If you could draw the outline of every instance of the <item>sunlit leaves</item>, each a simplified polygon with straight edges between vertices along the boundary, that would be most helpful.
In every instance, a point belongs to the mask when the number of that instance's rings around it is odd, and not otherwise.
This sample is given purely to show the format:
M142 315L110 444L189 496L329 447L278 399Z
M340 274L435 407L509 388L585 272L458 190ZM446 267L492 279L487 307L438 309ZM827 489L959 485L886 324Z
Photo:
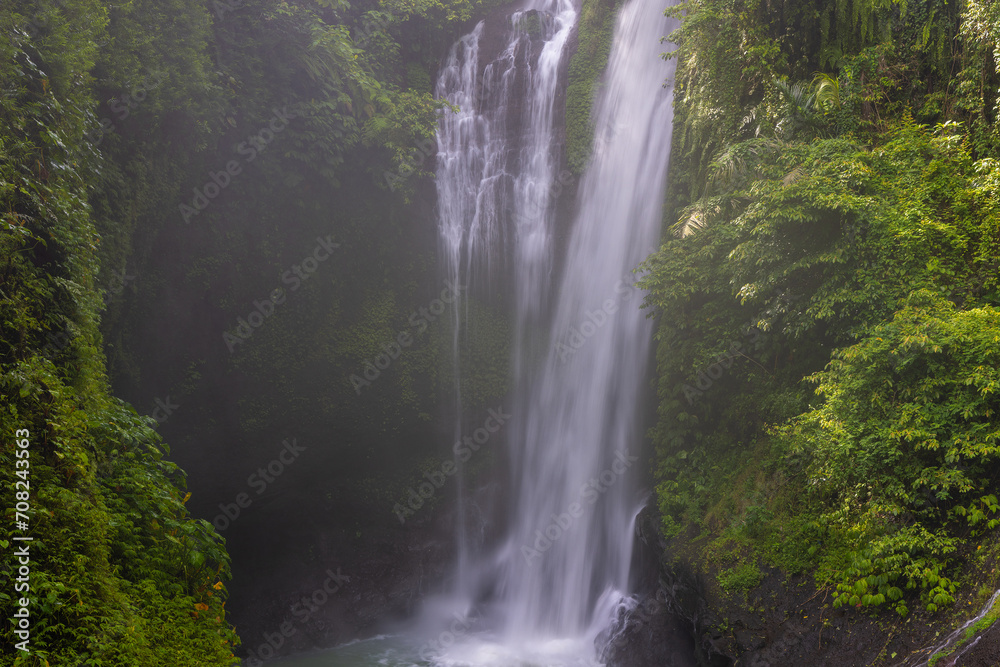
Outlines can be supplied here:
M785 433L810 455L813 476L824 481L814 488L832 508L843 498L847 511L828 514L830 530L856 533L860 542L869 544L867 560L846 575L855 578L871 571L905 579L909 587L925 587L924 599L930 610L951 602L956 584L940 575L948 565L948 556L962 543L952 523L960 517L973 526L995 518L998 507L989 479L1000 455L1000 427L992 417L1000 406L1000 397L982 389L1000 382L1000 350L994 342L1000 334L1000 311L988 307L961 312L929 291L914 293L890 323L876 327L864 341L836 353L828 369L817 376L825 403L797 420ZM841 582L837 600L850 602L859 593L859 583ZM861 484L869 490L860 504L852 491ZM886 515L884 507L899 508Z
M730 146L715 159L708 194L685 211L673 238L648 263L649 302L664 313L660 331L661 423L656 432L661 449L660 505L675 532L683 517L694 518L704 495L697 491L712 474L706 462L729 454L724 445L742 425L728 419L740 403L771 408L773 390L751 363L721 381L698 403L686 406L677 390L709 362L706 354L747 319L773 335L769 343L778 377L794 383L795 372L824 357L828 370L813 376L822 402L781 430L790 470L804 471L803 495L823 525L823 545L810 554L820 564L819 581L837 584L837 603L861 607L887 605L905 615L904 589L920 590L924 606L934 610L951 602L957 584L950 579L964 524L988 531L1000 521L988 504L974 500L992 494L988 473L1000 453L1000 429L996 425L1000 330L1000 317L989 301L997 283L980 268L996 265L997 212L993 164L972 161L964 143L953 139L960 126L923 127L905 119L872 148L844 138L802 142L755 139Z

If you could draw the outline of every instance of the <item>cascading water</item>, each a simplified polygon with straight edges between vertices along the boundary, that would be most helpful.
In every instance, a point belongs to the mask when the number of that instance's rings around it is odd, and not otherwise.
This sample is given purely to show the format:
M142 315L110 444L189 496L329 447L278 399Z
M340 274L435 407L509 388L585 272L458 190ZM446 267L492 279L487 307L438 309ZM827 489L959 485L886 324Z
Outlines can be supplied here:
M635 605L626 594L635 514L634 454L641 437L639 410L651 335L630 272L658 243L672 120L670 86L672 63L661 60L660 38L674 29L659 0L628 0L619 15L606 75L594 107L595 139L592 161L580 182L567 248L553 248L556 183L557 154L554 112L559 70L576 14L571 0L528 0L537 3L512 15L497 57L484 55L490 36L482 22L451 49L437 83L437 95L460 108L442 114L438 135L439 234L446 279L463 287L454 307L455 414L462 415L462 356L471 298L510 308L516 328L513 353L514 399L507 435L512 483L505 536L491 549L467 527L478 521L460 501L458 574L452 594L429 602L421 629L351 643L329 653L293 660L295 667L414 667L576 667L600 665L598 639L613 634L612 620ZM455 436L462 435L461 416L455 418Z
M539 7L513 13L506 48L478 74L483 22L452 47L437 82L436 95L459 107L458 113L444 113L439 125L437 177L441 244L447 278L471 292L490 298L512 270L517 278L515 331L526 332L541 315L550 271L550 184L554 181L553 108L564 47L577 17L571 0L544 0ZM455 440L462 435L461 351L464 298L454 301L453 366L455 370ZM466 533L467 519L464 504L460 502L458 515L459 537L458 589L467 589L474 584L470 554L475 544ZM514 347L524 347L520 333ZM459 475L459 498L465 495Z
M568 0L549 0L533 9L543 45L535 61L524 12L514 13L508 47L478 75L483 23L453 47L438 82L437 93L462 109L444 114L439 128L438 185L441 242L448 278L485 297L510 284L517 332L513 360L516 404L509 435L513 490L509 534L497 554L481 554L460 534L459 592L471 603L483 589L493 590L501 624L489 637L455 643L438 656L443 664L465 665L564 664L566 658L594 660L594 640L627 590L636 503L633 477L635 448L642 441L639 413L652 327L640 309L630 272L658 242L672 122L670 89L662 84L672 76L672 61L662 61L660 39L674 28L657 0L632 0L620 11L606 75L594 107L595 141L592 161L578 187L577 211L560 279L552 280L553 109L559 64L576 13ZM461 301L455 311L455 366L461 354ZM540 334L549 351L538 360L534 350ZM457 414L461 414L460 371L456 371ZM519 127L520 146L512 146L512 126ZM492 588L481 583L485 578L499 583Z
M595 142L593 160L579 186L578 210L555 303L550 352L531 388L530 411L520 416L523 428L512 441L516 485L514 522L505 562L511 637L543 633L566 635L588 628L600 597L606 602L626 591L636 505L631 477L635 448L642 440L638 413L652 327L639 307L628 274L658 243L672 123L671 97L661 86L671 65L659 59L660 37L670 31L659 3L640 0L622 8L604 85L595 107Z

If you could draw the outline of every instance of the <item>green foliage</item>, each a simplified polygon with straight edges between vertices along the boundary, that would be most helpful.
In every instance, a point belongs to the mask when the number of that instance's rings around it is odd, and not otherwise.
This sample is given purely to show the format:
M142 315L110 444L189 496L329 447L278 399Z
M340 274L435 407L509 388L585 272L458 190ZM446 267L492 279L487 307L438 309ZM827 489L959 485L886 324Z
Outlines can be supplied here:
M107 665L154 664L229 664L237 638L225 621L223 580L229 577L229 560L214 529L206 522L191 520L184 508L183 481L174 465L164 461L158 438L145 419L120 402L98 396L86 399L63 381L50 361L38 357L3 369L0 386L7 399L0 415L0 429L13 444L15 429L28 428L33 515L30 524L31 544L32 654L55 665L75 665L84 660ZM0 484L13 489L15 465L11 444L1 454ZM10 592L0 593L0 606L9 617L14 612ZM3 542L13 538L13 519L11 515L0 533ZM12 629L6 629L4 640L13 643Z
M867 605L898 599L896 581L921 590L929 611L952 601L956 583L944 574L967 526L975 533L1000 526L994 482L1000 435L995 416L999 406L1000 311L992 307L960 311L930 291L912 294L890 322L877 327L860 343L835 353L828 369L814 376L826 401L790 424L783 432L793 443L792 455L806 455L808 475L814 482L810 488L826 509L818 520L831 531L844 532L852 543L863 545L848 569L829 573L839 583L837 602Z
M153 382L185 407L170 425L182 433L198 432L209 442L239 441L241 456L268 456L275 432L292 426L301 441L323 441L343 478L362 473L344 462L383 464L385 451L408 451L418 458L438 390L440 349L428 339L410 349L379 381L375 392L357 396L348 378L376 353L366 347L373 335L381 346L407 327L408 309L423 302L415 286L433 281L424 211L438 106L432 98L432 76L444 47L482 2L406 3L248 0L236 3L179 2L161 10L136 1L110 17L129 38L138 33L135 58L106 53L107 70L168 72L162 85L99 145L110 165L92 198L102 237L102 258L115 270L138 274L134 292L112 301L104 320L111 372L124 395L146 397ZM183 225L177 209L232 159L242 170L207 207ZM276 293L288 298L253 336L229 351L219 334L233 331L259 301ZM328 235L343 247L292 289L282 277ZM295 115L251 161L239 149L269 128L276 109ZM132 33L130 20L154 25L166 10L184 19L164 22L164 31ZM188 91L174 85L176 72L187 72ZM211 447L208 456L222 467L221 447ZM168 329L174 344L152 344ZM343 332L359 333L358 340L343 341ZM160 116L160 100L172 108ZM394 457L400 467L412 458ZM198 307L174 309L180 302ZM239 389L219 392L221 384Z
M161 118L173 109L192 117L199 116L215 91L209 49L212 30L212 17L207 6L183 0L167 0L163 2L148 0L133 0L110 6L108 28L94 68L95 83L101 104L100 115L109 115L123 123L135 113L145 118ZM134 94L148 85L148 95ZM148 30L149 24L158 26L155 35ZM106 99L113 102L116 97L118 104L104 103ZM130 112L122 119L124 107Z
M811 137L824 135L829 123L827 116L840 105L840 91L839 82L828 75L818 74L810 85L805 82L788 83L784 81L775 81L775 86L780 94L781 102L778 112L778 120L774 128L774 135L787 140L801 134Z
M979 0L971 0L967 3L962 28L963 35L967 38L992 47L995 65L1000 72L1000 8L994 2L983 2Z
M392 167L391 171L385 170L376 174L381 186L389 186L394 190L398 190L407 198L413 195L412 180L414 176L431 177L432 173L422 168L431 163L429 159L435 152L435 136L437 114L442 105L432 99L429 92L416 93L405 90L388 103L383 113L370 119L362 129L363 143L368 148L379 148L391 155L388 166Z
M727 141L737 136L748 136L754 129L759 106L764 98L767 83L775 79L775 71L786 62L780 43L769 34L760 3L731 2L727 0L710 0L706 2L679 3L668 12L682 20L681 26L669 37L679 48L670 55L679 59L674 85L675 127L672 152L671 199L693 198L701 194L696 185L706 179L707 162Z
M658 452L658 502L667 535L732 535L746 541L746 549L788 572L812 571L820 585L832 586L837 605L888 606L905 615L916 600L932 612L955 599L970 540L984 540L998 524L995 414L998 236L995 107L997 78L987 39L996 17L988 6L955 7L888 3L784 6L776 15L753 3L719 0L681 5L682 26L672 37L678 44L675 145L671 168L671 235L646 264L647 304L661 316L657 337L659 420L652 433ZM821 386L818 400L809 390L811 381Z
M466 21L470 18L472 6L467 0L447 0L443 2L439 0L391 0L385 3L386 10L403 21L413 16L445 23Z
M183 479L174 466L164 461L159 439L144 418L109 396L98 328L101 295L97 287L100 242L88 203L89 189L100 180L108 163L91 140L99 50L116 33L106 8L98 2L16 3L0 10L0 23L10 36L0 72L3 161L0 165L1 243L4 258L0 281L0 427L4 444L0 452L0 483L6 490L14 487L14 432L29 430L31 513L31 656L20 656L14 664L78 665L83 661L104 665L168 664L229 665L238 638L227 623L223 607L229 557L211 526L191 519L183 506ZM13 618L13 591L0 592L0 608L6 618ZM0 541L9 544L15 526L11 512L0 529ZM8 549L0 567L9 575L16 561ZM11 624L1 632L8 646L15 642Z
M591 111L601 76L606 66L610 51L619 0L584 0L581 7L577 30L578 40L577 48L569 62L565 109L566 151L569 168L576 174L582 174L591 154L594 135Z
M1000 42L1000 10L995 3L972 0L965 5L962 21L961 33L968 48L968 55L956 79L956 96L955 105L968 115L970 141L977 152L982 155L992 152L1000 145L1000 140L995 120L1000 112Z
M206 439L241 438L246 456L285 419L310 426L327 440L332 429L354 430L338 461L381 455L396 441L405 441L412 460L428 453L412 445L439 392L447 391L444 320L394 365L371 412L360 411L347 377L374 350L364 336L345 343L335 331L374 335L378 348L408 326L409 307L424 300L416 286L429 276L428 250L413 242L418 224L405 202L425 194L438 107L432 97L432 75L445 44L490 2L459 0L403 2L132 0L113 4L94 0L15 0L0 8L0 27L9 38L0 42L0 313L0 429L7 444L15 428L31 429L33 483L39 486L35 530L33 658L17 664L80 665L228 665L237 640L223 608L230 561L211 525L187 515L184 481L148 421L109 395L104 352L119 388L156 376L179 395ZM194 339L219 341L220 322L231 322L280 282L281 276L330 234L352 250L329 260L260 331L228 358L207 347L184 359ZM482 370L469 385L478 402L492 402L506 390L506 322L476 303L469 308L467 367ZM184 228L177 208L234 158L243 170ZM238 417L232 425L217 421L218 382L230 373L262 378L264 390L226 396ZM175 345L135 344L166 316ZM239 148L269 128L273 139L252 163ZM139 274L128 295L113 296L114 275ZM13 450L0 449L0 483L9 488ZM205 308L173 312L166 290ZM276 110L294 115L280 133L272 129ZM10 618L10 591L0 593L0 610ZM357 284L371 286L372 302L364 303ZM386 173L405 181L389 193ZM329 382L333 373L343 372L344 383ZM9 542L10 520L0 538Z
M714 162L711 195L689 209L677 232L648 263L648 303L664 314L659 332L660 422L654 433L660 452L658 493L667 532L677 534L685 522L711 521L723 471L747 469L732 448L801 411L807 397L799 380L821 367L837 347L832 367L852 361L845 374L819 376L826 404L807 414L812 429L785 430L791 458L768 473L802 478L802 492L818 493L834 480L844 481L836 494L792 500L799 508L781 509L780 525L793 525L802 511L828 533L829 553L812 550L807 561L822 566L821 580L842 583L840 602L866 605L895 600L901 612L906 605L888 589L925 587L925 603L936 608L952 599L954 581L943 574L959 544L954 521L965 512L981 527L991 528L989 465L993 455L992 402L995 311L984 305L999 301L995 276L997 228L993 161L974 161L946 126L934 132L906 120L870 151L839 138L805 144L759 139L734 145ZM909 471L921 458L892 444L905 431L931 449L941 448L944 460ZM827 410L863 410L851 418L869 430L889 414L900 420L882 430L853 433ZM744 530L765 544L775 536L763 511L745 516ZM898 373L920 348L952 355L941 367L921 359L912 375ZM820 507L834 498L862 513L832 527L834 511ZM920 288L924 298L947 304L917 308L918 296L893 320L893 304ZM876 517L919 516L928 511L930 519L889 531ZM806 452L841 452L819 467L801 466ZM886 578L870 593L857 591L857 580ZM774 558L801 568L801 557L774 553ZM931 512L946 499L963 501L941 513ZM892 502L868 494L874 489L898 494ZM874 376L879 356L886 358L885 376ZM926 338L935 330L933 316L941 320L940 340ZM948 406L932 405L931 396L951 396ZM919 511L907 503L934 496ZM888 320L911 329L883 331ZM833 384L850 396L835 402ZM945 297L971 310L955 312ZM858 393L884 387L888 395Z
M996 82L982 75L982 48L971 40L957 41L961 20L957 7L940 1L917 6L907 2L846 0L830 3L801 2L774 7L756 0L706 0L679 4L670 11L684 21L671 38L679 47L674 56L679 59L675 90L676 125L671 174L668 218L703 196L712 161L733 143L760 136L787 139L804 130L803 138L861 132L872 138L909 110L922 122L934 123L952 119L977 124L978 141L986 142L989 110L995 98ZM811 109L811 95L819 94L818 107ZM962 72L963 83L956 85L954 73Z
M726 593L744 595L757 586L763 579L763 574L755 564L751 563L742 563L734 567L722 571L716 576L720 586Z

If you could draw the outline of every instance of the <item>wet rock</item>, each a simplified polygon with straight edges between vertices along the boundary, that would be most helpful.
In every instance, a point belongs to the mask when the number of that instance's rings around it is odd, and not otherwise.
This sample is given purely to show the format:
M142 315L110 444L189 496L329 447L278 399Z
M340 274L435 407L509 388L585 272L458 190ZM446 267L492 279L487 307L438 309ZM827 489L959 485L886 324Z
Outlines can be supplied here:
M622 612L619 619L599 641L605 641L601 657L609 667L694 667L698 664L694 653L694 640L686 623L667 609L666 605L652 596L645 596L634 609Z
M942 660L937 664L941 667L995 667L1000 664L1000 624L994 624L968 646L957 651L954 658Z

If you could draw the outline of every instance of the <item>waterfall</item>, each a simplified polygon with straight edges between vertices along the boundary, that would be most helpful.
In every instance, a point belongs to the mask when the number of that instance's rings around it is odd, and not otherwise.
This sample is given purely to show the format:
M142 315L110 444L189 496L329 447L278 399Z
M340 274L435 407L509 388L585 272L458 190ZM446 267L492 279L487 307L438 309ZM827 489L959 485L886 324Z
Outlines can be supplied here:
M559 68L566 43L577 16L571 0L544 0L538 7L512 13L506 46L497 58L483 67L481 83L479 54L484 21L451 48L436 85L436 96L458 107L458 112L446 112L439 122L437 181L441 254L447 279L486 299L495 298L500 284L516 281L515 349L523 349L523 335L542 314L551 261L549 220L551 211L550 190L554 177L553 120ZM462 436L461 344L467 299L457 299L453 306L452 366L455 370L454 441ZM470 554L475 542L466 534L468 520L464 503L459 502L459 539L458 588L465 589L472 585ZM466 493L459 475L459 498ZM520 375L520 365L515 361L515 376Z
M473 602L484 588L492 591L496 627L487 629L491 642L459 642L449 648L447 664L533 664L569 654L593 661L595 639L627 592L634 519L642 499L636 497L636 457L643 438L640 414L652 333L630 271L658 244L672 124L670 82L674 61L663 61L660 39L675 27L657 0L629 0L618 15L608 66L593 109L595 135L592 159L580 182L566 248L553 249L553 215L558 149L554 144L553 111L560 62L576 13L568 0L548 0L512 16L506 49L490 64L479 63L484 23L452 47L438 80L437 95L460 107L457 113L445 111L440 122L437 178L442 256L448 278L466 287L465 298L501 299L511 307L516 330L512 363L515 401L508 435L512 484L507 533L496 552L487 553L464 532L468 517L460 516L458 592ZM455 303L456 435L461 431L462 396L459 367L464 299ZM552 256L565 254L557 274Z

